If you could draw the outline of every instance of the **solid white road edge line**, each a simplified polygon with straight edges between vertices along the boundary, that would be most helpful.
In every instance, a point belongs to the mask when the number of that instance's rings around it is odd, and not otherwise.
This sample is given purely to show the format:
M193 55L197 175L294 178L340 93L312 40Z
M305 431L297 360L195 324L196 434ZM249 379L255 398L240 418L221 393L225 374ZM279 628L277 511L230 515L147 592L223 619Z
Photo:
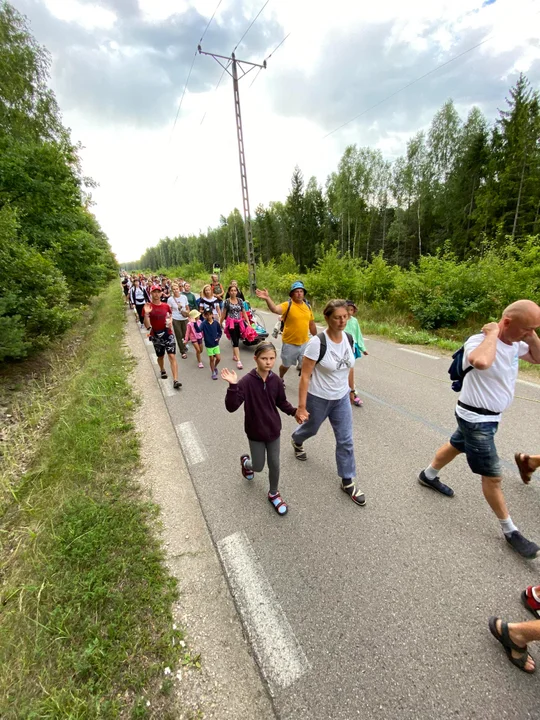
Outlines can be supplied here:
M521 379L517 379L517 382L522 384L540 389L540 384L523 380Z
M280 605L249 541L244 532L240 531L219 541L217 545L238 608L261 669L273 694L278 690L289 687L311 667Z
M187 463L191 466L206 461L208 458L207 452L200 438L197 430L193 422L188 421L177 425L176 424L175 429L180 443L186 458Z
M399 350L410 353L422 356L428 358L432 360L439 360L440 358L439 356L435 356L406 348L401 348L400 346Z

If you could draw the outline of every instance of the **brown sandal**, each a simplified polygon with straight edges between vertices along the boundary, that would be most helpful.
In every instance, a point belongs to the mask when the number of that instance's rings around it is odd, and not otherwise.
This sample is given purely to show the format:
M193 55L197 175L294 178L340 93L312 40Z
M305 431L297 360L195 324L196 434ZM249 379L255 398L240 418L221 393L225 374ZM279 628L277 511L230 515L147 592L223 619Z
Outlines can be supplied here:
M522 480L525 484L529 484L532 478L534 470L530 468L529 462L530 456L526 454L522 453L515 453L514 458L520 474Z

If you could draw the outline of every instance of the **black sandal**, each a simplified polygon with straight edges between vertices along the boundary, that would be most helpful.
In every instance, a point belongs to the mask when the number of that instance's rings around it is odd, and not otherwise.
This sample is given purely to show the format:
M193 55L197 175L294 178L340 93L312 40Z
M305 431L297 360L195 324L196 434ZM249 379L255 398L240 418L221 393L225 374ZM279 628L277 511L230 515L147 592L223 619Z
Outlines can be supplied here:
M364 506L366 503L365 494L360 490L356 488L354 481L350 480L346 486L343 480L341 484L341 489L349 496L354 503L360 506Z
M510 638L508 627L508 623L501 620L501 632L497 628L497 622L500 618L493 616L489 618L488 624L490 631L497 641L501 643L510 662L521 670L528 674L532 674L536 672L536 666L531 670L527 670L525 666L529 657L532 661L533 659L528 652L527 645L523 647L516 645ZM513 650L522 654L518 657L513 657L511 651Z
M294 439L291 438L291 443L294 450L296 459L302 461L306 461L307 459L307 455L304 449L303 445L299 445L295 443Z
M160 376L161 374L161 379L167 379L168 376L166 371L164 370L162 370Z
M288 511L288 507L281 497L279 492L272 496L270 492L268 494L268 500L273 506L276 512L281 516L285 515Z

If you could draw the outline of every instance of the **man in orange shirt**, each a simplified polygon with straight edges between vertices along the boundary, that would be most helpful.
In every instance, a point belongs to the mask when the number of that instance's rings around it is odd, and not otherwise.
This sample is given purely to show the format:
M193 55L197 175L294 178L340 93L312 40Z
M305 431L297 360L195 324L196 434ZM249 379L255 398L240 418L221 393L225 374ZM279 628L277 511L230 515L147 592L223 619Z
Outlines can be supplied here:
M298 281L292 284L289 294L290 300L277 305L272 301L267 290L256 290L256 294L259 298L264 299L270 311L283 317L283 341L281 355L281 364L279 370L279 374L282 379L290 367L297 364L301 365L302 356L310 334L315 336L317 332L313 314L310 306L305 300L306 291L302 282Z

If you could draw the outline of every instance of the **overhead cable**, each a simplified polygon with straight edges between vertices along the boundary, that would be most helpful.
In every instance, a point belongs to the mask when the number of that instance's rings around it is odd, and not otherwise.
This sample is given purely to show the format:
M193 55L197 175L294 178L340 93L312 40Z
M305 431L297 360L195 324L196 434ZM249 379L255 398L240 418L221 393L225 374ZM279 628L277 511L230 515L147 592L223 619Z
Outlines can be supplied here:
M476 49L491 39L492 35L490 35L483 40L472 47L453 57L441 64L397 90L373 105L367 108L352 118L325 135L321 139L325 139L352 122L372 110L386 102L408 88L424 79L435 72L451 63Z

